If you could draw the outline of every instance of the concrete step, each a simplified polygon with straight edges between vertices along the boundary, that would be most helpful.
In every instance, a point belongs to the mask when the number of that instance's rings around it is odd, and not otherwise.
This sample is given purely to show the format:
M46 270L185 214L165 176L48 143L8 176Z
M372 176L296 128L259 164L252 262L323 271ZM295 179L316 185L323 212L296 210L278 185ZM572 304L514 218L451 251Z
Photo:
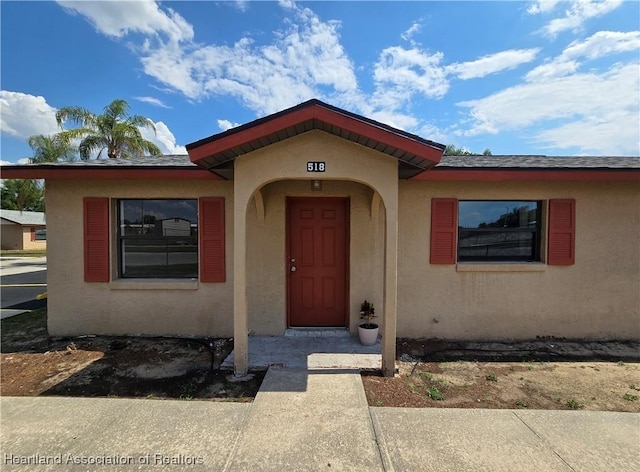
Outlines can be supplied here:
M320 369L381 369L381 346L380 341L372 346L364 346L359 342L357 337L344 336L326 337L282 337L250 336L248 340L249 348L248 364L250 369L265 369L271 366L296 367L304 367ZM235 349L224 361L221 368L226 369L233 369L235 354Z

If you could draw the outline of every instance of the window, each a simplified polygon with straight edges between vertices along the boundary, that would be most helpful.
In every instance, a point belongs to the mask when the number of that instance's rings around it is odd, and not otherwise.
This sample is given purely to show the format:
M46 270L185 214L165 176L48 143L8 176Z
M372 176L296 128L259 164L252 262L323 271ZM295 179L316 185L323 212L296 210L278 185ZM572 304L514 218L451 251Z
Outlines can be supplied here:
M458 245L457 260L462 262L469 261L540 261L541 202L535 201L458 201Z
M35 239L35 241L46 241L47 230L45 229L35 229L34 233Z
M123 278L198 278L198 201L193 199L118 200L119 275Z

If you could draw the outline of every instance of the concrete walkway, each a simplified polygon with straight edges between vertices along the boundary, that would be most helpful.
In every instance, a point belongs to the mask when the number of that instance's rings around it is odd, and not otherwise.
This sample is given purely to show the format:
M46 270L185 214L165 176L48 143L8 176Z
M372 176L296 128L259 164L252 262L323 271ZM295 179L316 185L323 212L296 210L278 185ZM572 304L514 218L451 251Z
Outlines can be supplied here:
M0 469L4 471L110 470L261 471L506 471L599 472L603 470L640 471L640 414L573 411L549 411L368 408L361 381L356 371L309 370L297 368L270 368L253 404L198 401L113 399L109 398L0 397Z
M341 330L345 335L323 336L303 336L281 336L277 337L259 336L249 336L249 369L266 369L271 366L316 369L381 369L381 346L380 342L372 346L364 346L359 342L357 337L350 336L346 330ZM233 370L235 354L233 350L222 364L221 369ZM323 334L333 330L322 330Z

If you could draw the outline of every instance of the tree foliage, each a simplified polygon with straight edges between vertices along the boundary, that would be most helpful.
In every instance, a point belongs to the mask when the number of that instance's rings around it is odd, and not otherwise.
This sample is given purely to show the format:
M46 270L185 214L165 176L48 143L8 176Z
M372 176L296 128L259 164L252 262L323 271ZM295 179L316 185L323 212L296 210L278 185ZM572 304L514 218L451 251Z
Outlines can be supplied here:
M81 159L88 160L96 151L99 159L105 149L108 158L127 158L146 154L161 155L160 149L152 142L144 139L139 128L151 128L155 134L155 126L150 119L140 115L129 115L129 105L125 100L116 99L104 108L104 114L97 115L82 107L73 106L60 108L56 114L56 119L61 129L66 121L76 124L80 127L61 131L58 136L69 142L80 138L78 149Z
M66 139L60 133L52 136L40 135L31 136L28 140L28 144L34 152L34 156L30 159L32 163L40 163L66 161L71 161L76 160L77 150L70 141Z
M23 211L44 211L44 189L41 181L37 180L17 179L5 179L2 188L0 188L1 208L5 209Z
M466 156L479 155L476 153L472 152L467 149L463 147L458 147L454 145L447 145L444 152L444 156L454 156L452 155L461 156ZM492 156L491 150L488 148L483 151L482 156Z

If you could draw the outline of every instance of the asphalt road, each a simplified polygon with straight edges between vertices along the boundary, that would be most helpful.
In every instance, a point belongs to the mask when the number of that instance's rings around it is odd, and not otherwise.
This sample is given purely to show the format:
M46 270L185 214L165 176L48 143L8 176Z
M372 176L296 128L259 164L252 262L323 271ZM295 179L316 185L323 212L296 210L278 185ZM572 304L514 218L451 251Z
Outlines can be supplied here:
M41 294L47 291L46 282L47 277L46 260L40 258L36 259L24 258L20 260L4 258L0 260L0 306L3 311L3 316L5 310L29 310L41 307L46 306L46 300L36 300L37 295Z

